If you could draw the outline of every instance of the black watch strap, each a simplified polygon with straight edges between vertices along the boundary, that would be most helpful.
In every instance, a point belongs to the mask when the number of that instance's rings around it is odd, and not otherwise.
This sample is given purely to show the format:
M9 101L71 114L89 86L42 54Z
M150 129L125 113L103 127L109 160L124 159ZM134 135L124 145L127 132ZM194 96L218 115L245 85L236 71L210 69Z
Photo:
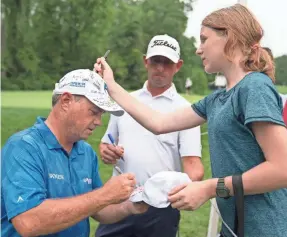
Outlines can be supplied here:
M216 194L219 196L219 197L227 199L230 197L230 190L226 187L225 182L225 178L218 178L217 187L217 191L224 191L225 193L225 195L224 196Z
M234 190L235 206L236 206L235 211L235 221L234 225L235 233L236 233L238 237L244 237L244 191L243 187L242 176L240 175L235 175L237 176L232 176L233 192Z
M225 182L224 178L218 178L218 183L217 184L219 188L225 188Z

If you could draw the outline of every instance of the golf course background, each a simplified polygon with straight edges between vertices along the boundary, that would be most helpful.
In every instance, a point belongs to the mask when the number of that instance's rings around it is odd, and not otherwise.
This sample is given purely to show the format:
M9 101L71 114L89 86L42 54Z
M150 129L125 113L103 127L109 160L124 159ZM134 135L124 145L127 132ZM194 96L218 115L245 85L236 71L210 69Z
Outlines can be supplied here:
M6 140L13 134L18 131L22 130L33 125L37 116L41 116L46 117L51 109L51 91L1 91L1 106L2 110L1 123L1 147L5 144ZM206 237L209 218L210 206L209 201L198 210L193 212L181 211L180 234L181 237L190 237L194 236L199 237ZM88 140L88 141L96 151L98 155L98 146L103 135L107 127L109 115L105 114L102 120L102 126L97 128L96 129L93 134ZM205 169L205 179L211 177L208 144L208 135L202 135L202 159ZM112 167L108 165L103 164L99 158L99 170L103 183L107 181L111 175L112 171ZM195 95L189 96L184 95L184 97L192 103L196 102L204 96ZM91 219L91 236L94 236L95 230L98 223ZM287 87L280 86L282 87L278 87L279 92L287 94ZM204 133L207 131L206 125L201 127L201 132Z

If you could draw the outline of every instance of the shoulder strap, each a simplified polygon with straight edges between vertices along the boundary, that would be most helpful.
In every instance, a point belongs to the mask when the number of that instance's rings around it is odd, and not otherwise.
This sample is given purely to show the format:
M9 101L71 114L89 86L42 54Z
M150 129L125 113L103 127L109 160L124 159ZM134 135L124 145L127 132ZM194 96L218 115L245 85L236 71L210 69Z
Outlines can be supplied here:
M239 237L244 237L244 194L243 187L242 176L241 175L237 175L232 177L232 181L234 193L235 203L236 208L235 209L235 232L238 236Z

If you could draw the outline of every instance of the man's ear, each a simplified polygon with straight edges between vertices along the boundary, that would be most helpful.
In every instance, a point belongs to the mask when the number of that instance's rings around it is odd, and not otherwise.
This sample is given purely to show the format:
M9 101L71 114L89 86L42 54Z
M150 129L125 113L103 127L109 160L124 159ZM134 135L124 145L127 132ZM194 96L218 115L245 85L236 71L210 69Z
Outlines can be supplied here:
M184 62L181 58L177 63L176 66L176 72L178 72L182 66Z
M61 107L64 111L67 111L70 106L72 103L74 99L73 95L67 92L66 92L62 94L59 100Z
M143 55L143 60L145 68L147 68L147 62L146 55Z

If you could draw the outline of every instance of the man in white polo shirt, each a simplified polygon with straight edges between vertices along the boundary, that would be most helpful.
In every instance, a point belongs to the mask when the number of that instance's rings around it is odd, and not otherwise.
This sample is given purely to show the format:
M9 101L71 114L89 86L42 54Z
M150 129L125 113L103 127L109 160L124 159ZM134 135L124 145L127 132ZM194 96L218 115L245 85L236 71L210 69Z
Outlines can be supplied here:
M107 164L116 164L124 172L131 172L135 174L138 185L142 185L153 175L161 171L182 171L182 166L184 172L194 181L202 179L204 172L201 160L201 148L200 127L161 135L155 135L150 132L140 125L126 113L120 117L111 116L107 130L100 145L100 152L103 162ZM143 88L132 93L137 99L156 110L167 113L179 108L191 104L177 93L175 86L172 82L174 76L182 66L183 62L180 58L180 48L177 40L167 35L159 35L152 38L148 46L147 53L143 58L148 75L148 79L144 84ZM115 224L100 224L96 232L96 237L109 237L114 236L119 237L123 236L154 237L162 236L169 237L175 237L177 232L180 218L179 211L170 207L164 208L156 208L150 207L146 214L130 216L122 221ZM108 134L112 135L119 145L115 147L111 144ZM118 175L115 169L112 175ZM123 156L124 160L119 158Z

